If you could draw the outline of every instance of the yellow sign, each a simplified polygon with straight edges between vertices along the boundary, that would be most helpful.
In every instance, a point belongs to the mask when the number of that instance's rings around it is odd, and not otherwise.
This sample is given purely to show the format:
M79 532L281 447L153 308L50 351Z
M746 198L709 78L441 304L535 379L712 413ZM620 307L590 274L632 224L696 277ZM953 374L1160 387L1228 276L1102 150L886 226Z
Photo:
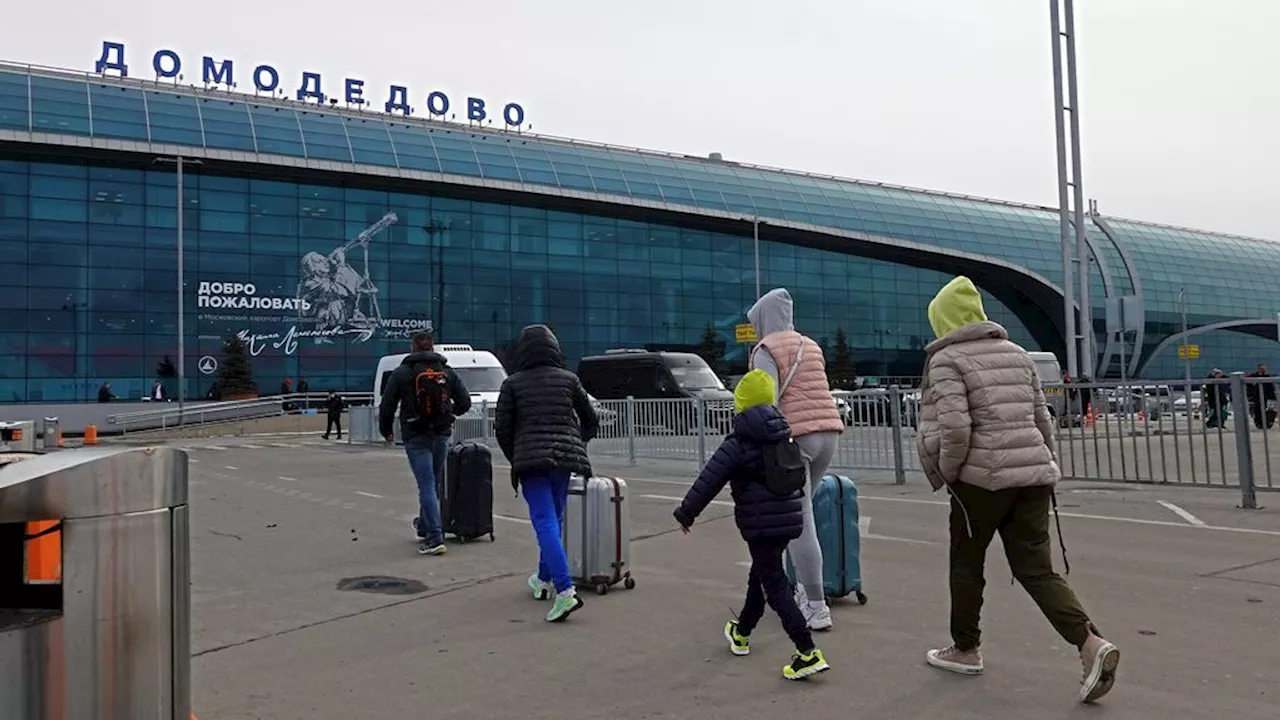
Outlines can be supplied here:
M749 323L745 324L739 324L735 326L735 337L737 343L756 343L758 340L754 326Z
M1192 360L1199 359L1200 355L1200 346L1196 345L1180 345L1178 348L1178 356L1180 360Z

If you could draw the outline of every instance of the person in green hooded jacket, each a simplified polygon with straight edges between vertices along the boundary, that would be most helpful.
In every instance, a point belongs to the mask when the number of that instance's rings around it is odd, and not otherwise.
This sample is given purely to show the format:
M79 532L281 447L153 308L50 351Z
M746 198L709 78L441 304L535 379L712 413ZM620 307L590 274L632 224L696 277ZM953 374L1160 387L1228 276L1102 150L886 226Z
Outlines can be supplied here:
M921 388L921 422L916 444L926 475L935 491L946 487L951 497L950 536L951 647L927 652L926 660L932 667L972 676L983 672L979 624L983 598L985 556L994 536L999 533L1012 572L1060 635L1079 650L1084 672L1079 693L1081 702L1093 702L1108 693L1115 682L1120 650L1103 638L1066 581L1053 570L1049 531L1049 513L1057 508L1053 489L1061 477L1051 419L1034 362L1024 349L1009 340L1006 329L986 317L978 289L963 275L946 284L928 306L928 318L937 339L926 347L926 366Z

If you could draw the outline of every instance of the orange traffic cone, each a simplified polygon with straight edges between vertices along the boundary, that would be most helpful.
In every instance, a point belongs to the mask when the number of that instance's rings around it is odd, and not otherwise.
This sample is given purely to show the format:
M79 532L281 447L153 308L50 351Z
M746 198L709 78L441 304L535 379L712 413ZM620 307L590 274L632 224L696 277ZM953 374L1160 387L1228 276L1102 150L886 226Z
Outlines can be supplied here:
M83 444L86 446L94 445L98 444L98 433L95 425L90 424L86 426L84 433Z

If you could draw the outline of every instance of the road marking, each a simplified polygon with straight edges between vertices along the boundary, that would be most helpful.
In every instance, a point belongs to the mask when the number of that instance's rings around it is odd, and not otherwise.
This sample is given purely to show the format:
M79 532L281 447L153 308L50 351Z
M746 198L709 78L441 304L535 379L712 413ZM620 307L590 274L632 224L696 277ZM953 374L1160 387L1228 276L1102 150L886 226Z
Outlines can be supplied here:
M380 499L384 497L384 496L363 491L355 491L355 494L364 496L366 497Z
M493 518L527 525L531 525L531 521L527 519L516 517L497 514L493 514Z
M1158 504L1167 509L1188 522L1191 526L1203 527L1207 524L1189 512L1178 506L1162 500L1157 500Z
M299 481L295 478L290 477L286 476L279 476L278 479L289 482L297 482Z
M1280 530L1273 530L1207 525L1194 526L1180 522L1153 520L1076 513L1060 512L1061 517L1125 523L1163 527L1188 528L1194 527L1217 531L1280 537ZM898 498L861 495L859 500L879 501L942 506L949 506L949 501L924 500L912 498Z
M212 450L227 450L228 448L224 446L214 445L207 445L203 447L203 449Z
M199 460L195 458L189 456L188 458L188 462L191 463L199 463Z
M252 449L263 449L263 447L258 445L248 444L243 444L238 447Z
M238 467L234 466L226 465L228 466L224 466L225 469L234 471L239 469Z

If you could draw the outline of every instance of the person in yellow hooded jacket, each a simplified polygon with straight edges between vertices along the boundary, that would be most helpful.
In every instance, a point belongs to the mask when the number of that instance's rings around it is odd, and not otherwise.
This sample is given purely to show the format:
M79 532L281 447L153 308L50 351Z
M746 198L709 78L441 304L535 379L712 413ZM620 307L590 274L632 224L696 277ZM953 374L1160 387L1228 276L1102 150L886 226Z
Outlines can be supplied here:
M936 668L967 675L981 674L984 666L980 650L980 617L983 599L985 557L992 539L999 533L1012 572L1057 631L1079 650L1084 672L1079 693L1081 702L1093 702L1109 692L1115 682L1120 650L1103 638L1066 581L1053 570L1049 532L1049 512L1056 507L1053 489L1061 477L1051 419L1036 368L1026 350L1009 340L1006 329L986 317L978 289L963 275L945 285L928 306L928 318L937 339L926 347L926 365L921 388L921 419L917 445L923 469L935 491L946 487L951 497L950 536L951 647L927 652L926 661Z

